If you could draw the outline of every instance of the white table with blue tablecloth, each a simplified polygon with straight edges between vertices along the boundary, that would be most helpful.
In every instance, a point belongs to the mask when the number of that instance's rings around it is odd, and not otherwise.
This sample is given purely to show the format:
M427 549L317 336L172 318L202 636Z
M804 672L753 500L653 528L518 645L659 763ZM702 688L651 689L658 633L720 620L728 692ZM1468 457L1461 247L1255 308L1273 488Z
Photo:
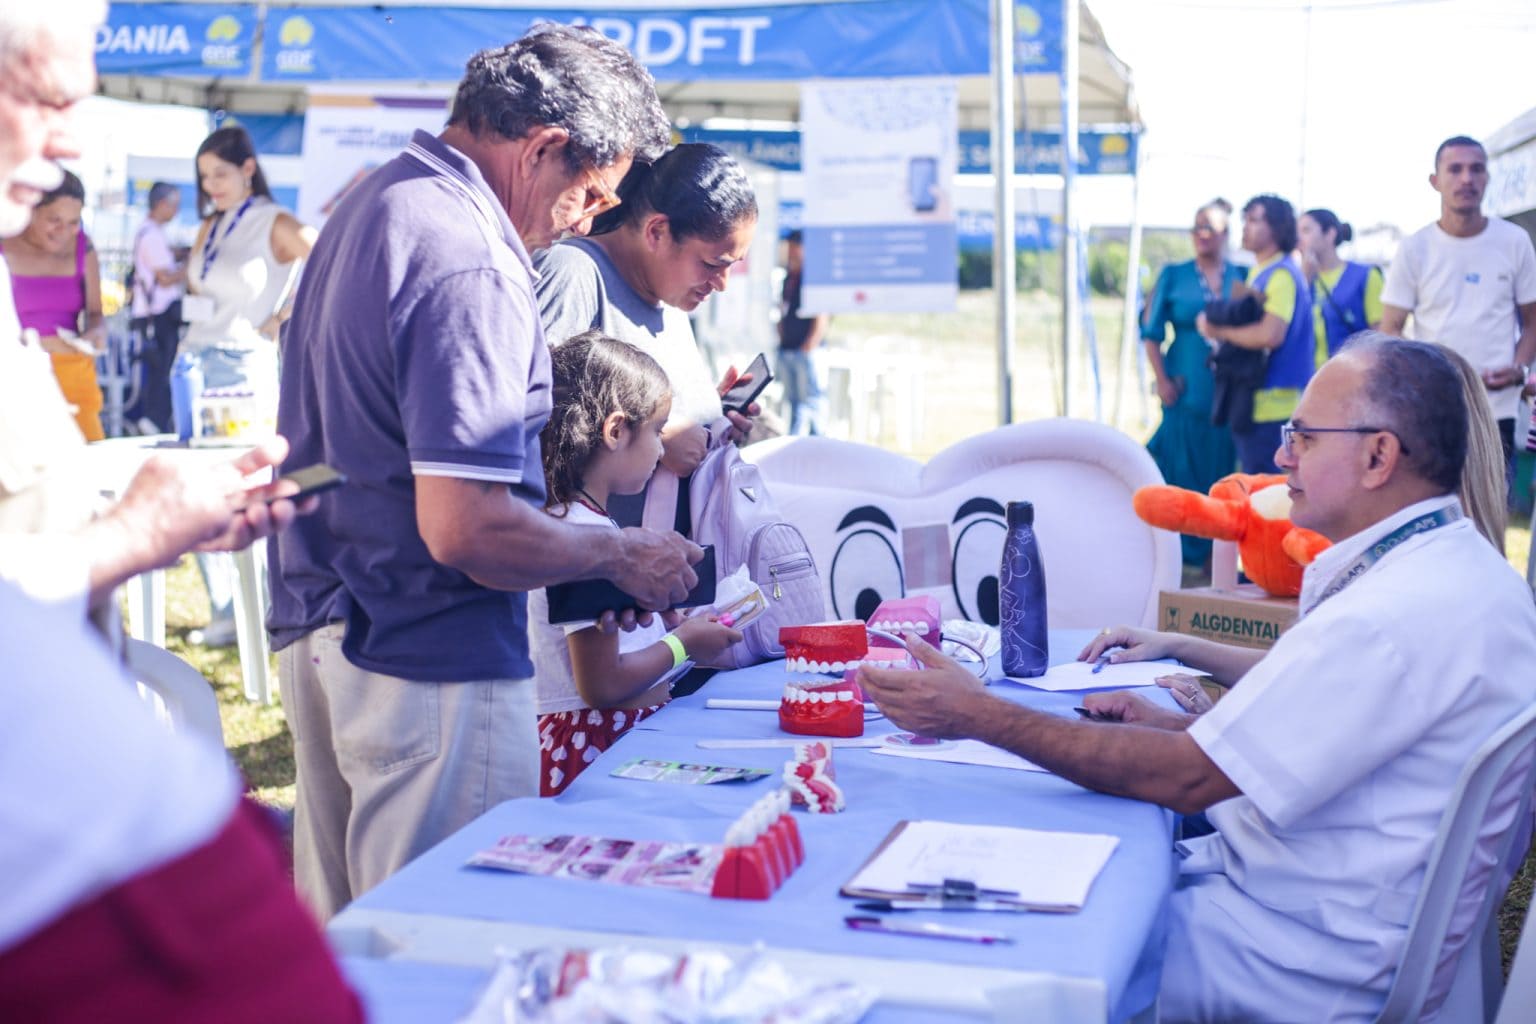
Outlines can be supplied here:
M759 944L796 973L868 984L882 995L866 1019L873 1024L942 1019L1117 1021L1136 1019L1154 1005L1163 957L1166 903L1175 877L1172 813L1146 803L1098 794L1046 773L893 758L860 748L837 748L834 765L848 808L833 816L796 813L807 861L765 902L713 899L697 895L466 867L467 858L508 834L593 834L634 839L719 841L727 825L774 784L771 780L721 785L672 785L613 778L608 773L633 757L779 769L791 751L783 749L699 749L698 739L783 737L773 711L706 709L707 697L778 699L786 677L781 661L716 675L697 693L675 700L604 753L558 799L513 801L497 806L337 914L327 929L351 976L381 1022L452 1021L469 1009L500 948L630 946L676 951L703 946L745 951ZM1007 933L1013 943L990 945L851 931L841 920L855 910L839 891L898 821L926 820L1112 834L1120 840L1081 911L1067 914L923 913L906 917ZM1071 716L1081 693L1050 693L998 681L996 691L1041 710ZM1051 634L1052 663L1070 660L1092 634L1062 630ZM881 717L865 727L870 736L899 731ZM1153 686L1148 693L1171 706L1165 692Z

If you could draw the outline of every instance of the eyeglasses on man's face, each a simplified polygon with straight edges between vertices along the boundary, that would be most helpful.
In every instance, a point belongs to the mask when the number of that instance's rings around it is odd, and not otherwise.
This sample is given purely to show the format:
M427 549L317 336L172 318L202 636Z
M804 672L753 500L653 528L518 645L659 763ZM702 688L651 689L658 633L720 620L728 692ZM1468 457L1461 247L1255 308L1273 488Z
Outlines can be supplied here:
M1389 428L1372 426L1329 427L1297 426L1290 420L1281 425L1281 437L1282 447L1287 457L1293 459L1309 450L1317 440L1315 435L1329 433L1341 433L1365 435L1376 433L1389 433L1398 439L1400 451L1407 456L1410 452L1397 433Z
M594 173L589 171L585 186L586 194L581 213L582 220L599 215L619 205L622 200Z

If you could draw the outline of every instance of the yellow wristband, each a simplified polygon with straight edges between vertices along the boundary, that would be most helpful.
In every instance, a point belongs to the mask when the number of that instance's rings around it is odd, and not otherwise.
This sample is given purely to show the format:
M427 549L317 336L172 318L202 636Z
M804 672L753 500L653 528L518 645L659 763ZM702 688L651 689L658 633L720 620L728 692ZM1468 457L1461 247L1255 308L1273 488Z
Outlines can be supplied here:
M688 660L688 655L682 642L674 633L669 633L662 636L662 641L673 653L673 668L678 667Z

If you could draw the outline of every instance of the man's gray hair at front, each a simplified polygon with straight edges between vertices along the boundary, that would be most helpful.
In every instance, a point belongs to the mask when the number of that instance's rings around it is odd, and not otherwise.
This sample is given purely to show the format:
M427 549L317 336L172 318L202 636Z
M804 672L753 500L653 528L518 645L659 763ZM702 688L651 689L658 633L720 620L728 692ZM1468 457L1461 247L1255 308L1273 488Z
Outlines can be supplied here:
M1459 491L1468 448L1468 414L1459 371L1437 344L1394 337L1373 330L1352 336L1340 352L1369 359L1360 414L1372 418L1370 425L1393 431L1404 449L1403 462L1412 472L1450 493Z
M0 74L10 73L19 63L25 62L36 49L39 39L45 34L58 38L66 38L73 33L90 34L106 20L107 8L104 0L49 0L43 1L11 0L0 5Z
M482 51L470 58L454 99L449 124L463 124L477 136L489 131L515 140L542 126L562 127L571 137L566 152L572 171L611 166L627 156L646 163L659 157L670 143L670 125L657 98L652 77L625 48L592 29L551 24L538 26L507 46Z

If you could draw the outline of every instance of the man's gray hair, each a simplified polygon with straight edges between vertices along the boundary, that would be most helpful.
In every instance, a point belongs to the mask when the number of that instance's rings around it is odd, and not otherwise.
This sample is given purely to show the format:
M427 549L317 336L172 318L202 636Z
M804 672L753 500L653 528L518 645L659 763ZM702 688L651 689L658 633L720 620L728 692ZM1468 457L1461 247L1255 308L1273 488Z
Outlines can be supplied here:
M470 59L453 103L449 124L463 124L477 136L489 131L508 139L519 139L541 126L555 126L568 131L570 140L565 152L572 170L609 167L626 157L649 162L661 156L670 140L670 126L657 97L651 75L621 46L592 29L551 24L538 26L507 46L482 51Z
M45 35L60 39L67 38L74 32L86 37L107 19L106 0L48 0L44 2L28 2L13 0L0 6L0 75L7 75L21 69L34 55L41 37Z
M1460 373L1438 344L1397 338L1377 331L1364 331L1350 338L1340 352L1364 356L1369 360L1359 414L1371 418L1371 424L1394 432L1404 450L1403 461L1413 473L1452 494L1459 490L1468 449L1468 413Z

